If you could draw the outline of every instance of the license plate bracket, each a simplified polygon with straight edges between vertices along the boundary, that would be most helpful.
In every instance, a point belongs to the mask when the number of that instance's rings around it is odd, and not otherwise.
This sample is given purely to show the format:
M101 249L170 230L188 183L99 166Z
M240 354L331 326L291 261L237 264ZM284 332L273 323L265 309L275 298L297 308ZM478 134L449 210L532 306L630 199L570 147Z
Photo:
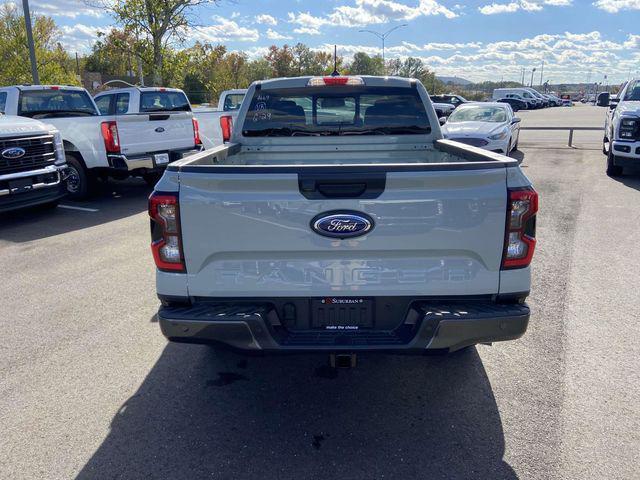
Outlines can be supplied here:
M169 154L167 153L160 153L158 154L154 154L154 162L156 166L168 165L169 161Z
M326 297L311 300L311 328L340 331L358 330L364 328L373 328L374 324L374 300L369 298L351 297Z
M12 194L18 194L27 191L31 190L33 185L33 179L29 177L25 178L21 178L9 181L8 183L9 189Z

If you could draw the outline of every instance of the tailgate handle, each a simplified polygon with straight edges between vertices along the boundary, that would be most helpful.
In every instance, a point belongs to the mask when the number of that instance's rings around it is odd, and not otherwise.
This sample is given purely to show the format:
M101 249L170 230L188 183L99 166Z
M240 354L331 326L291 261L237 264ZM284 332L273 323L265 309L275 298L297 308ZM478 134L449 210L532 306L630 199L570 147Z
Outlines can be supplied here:
M379 197L385 189L386 179L386 173L382 172L368 173L360 173L328 173L324 174L320 173L299 173L298 180L300 193L308 199L352 199L356 198L367 199L371 199Z
M366 183L353 183L349 184L337 183L323 183L317 185L317 191L325 197L328 198L356 198L362 195L367 189Z
M149 120L152 121L158 121L167 120L171 117L170 116L169 114L159 114L161 115L155 114L153 114L149 116Z

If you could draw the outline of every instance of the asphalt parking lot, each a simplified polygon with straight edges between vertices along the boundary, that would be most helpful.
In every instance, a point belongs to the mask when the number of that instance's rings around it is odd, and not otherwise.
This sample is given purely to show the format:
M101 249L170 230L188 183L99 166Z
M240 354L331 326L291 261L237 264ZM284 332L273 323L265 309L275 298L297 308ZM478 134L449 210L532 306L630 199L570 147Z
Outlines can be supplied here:
M426 479L430 478L497 479L638 479L637 453L640 442L640 364L638 295L640 175L607 178L599 131L576 134L576 148L566 148L567 133L522 132L519 152L524 170L540 193L537 252L533 262L532 317L528 333L522 339L444 357L361 356L358 369L330 371L323 356L244 358L216 353L209 347L167 344L157 326L153 263L148 247L149 238L146 199L150 191L141 181L109 182L92 201L66 204L52 212L24 211L0 218L0 264L5 275L0 320L4 338L0 350L0 479L179 479L183 478L246 479ZM602 125L604 109L582 106L520 113L524 125Z

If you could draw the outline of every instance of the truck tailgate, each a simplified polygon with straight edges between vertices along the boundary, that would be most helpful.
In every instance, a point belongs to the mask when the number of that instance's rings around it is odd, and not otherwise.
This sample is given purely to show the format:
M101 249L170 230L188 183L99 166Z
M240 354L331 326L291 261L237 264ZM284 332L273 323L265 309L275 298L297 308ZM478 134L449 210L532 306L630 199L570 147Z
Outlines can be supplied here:
M116 117L122 152L127 155L134 155L155 152L163 152L174 150L186 149L194 146L194 133L191 112L182 112L178 113L161 113L120 115Z
M195 167L197 173L187 168L180 172L180 216L190 295L208 297L249 297L351 295L366 296L396 295L431 296L497 294L499 286L499 273L504 239L507 197L505 167L480 168L462 163L460 168L446 168L436 165L375 168L374 178L382 179L382 189L378 182L367 183L367 191L356 198L323 198L328 190L329 197L340 196L340 189L325 188L319 199L315 193L302 193L310 179L318 185L331 183L339 176L341 184L358 181L370 174L367 167L332 166L307 169L268 167L255 170L218 167ZM327 238L312 229L312 220L320 214L333 211L361 212L372 218L374 226L365 235L348 239Z

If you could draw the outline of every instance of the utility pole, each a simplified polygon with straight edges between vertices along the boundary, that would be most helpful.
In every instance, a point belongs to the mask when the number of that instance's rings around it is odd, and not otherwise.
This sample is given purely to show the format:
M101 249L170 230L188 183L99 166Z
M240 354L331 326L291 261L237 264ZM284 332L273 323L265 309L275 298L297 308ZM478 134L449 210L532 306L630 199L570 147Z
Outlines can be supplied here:
M26 32L31 66L32 76L32 80L34 85L38 85L40 84L37 66L34 42L28 0L23 0L23 9L25 21Z
M138 74L140 85L140 86L144 86L143 68L142 63L142 57L139 55L137 55L137 64Z
M537 69L535 68L533 68L531 74L530 87L534 86L533 85L533 82L534 74Z
M543 60L541 65L540 78L540 84L542 87L543 83L543 79L544 65L544 60Z
M394 31L400 28L408 26L408 24L402 24L394 27L381 34L381 33L375 31L369 30L359 30L360 33L370 33L376 36L381 40L382 44L382 57L384 68L386 73L385 50L385 41L388 36Z
M80 76L80 66L79 61L78 52L75 52L75 56L76 64L77 75Z
M525 69L523 66L521 69L521 84L524 88L525 84Z

